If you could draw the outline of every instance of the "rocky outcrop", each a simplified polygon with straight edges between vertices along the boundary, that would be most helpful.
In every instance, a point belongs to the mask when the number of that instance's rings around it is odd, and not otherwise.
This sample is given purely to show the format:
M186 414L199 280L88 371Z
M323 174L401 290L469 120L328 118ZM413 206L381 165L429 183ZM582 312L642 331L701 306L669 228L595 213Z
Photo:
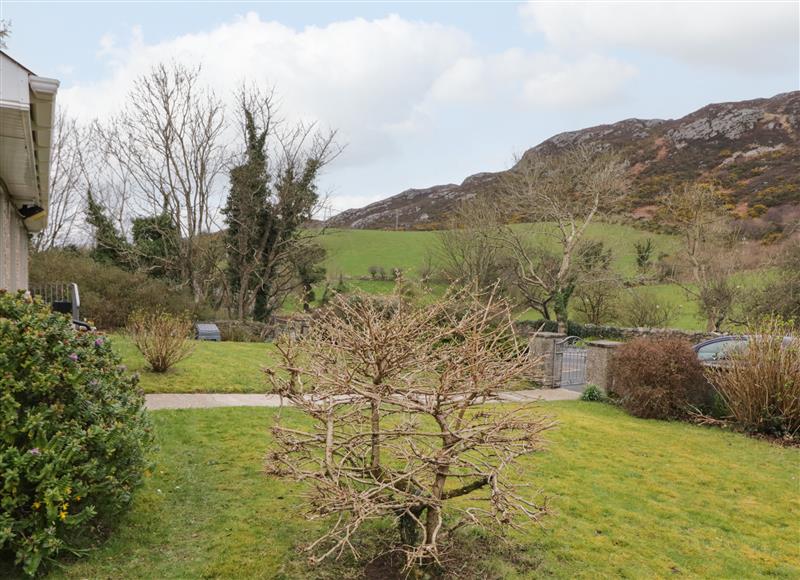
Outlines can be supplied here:
M800 205L800 106L800 90L777 95L771 98L709 105L677 120L629 119L612 124L561 133L526 151L524 155L555 154L566 147L587 144L619 151L628 159L633 187L626 212L633 217L650 216L652 212L640 211L654 203L655 199L681 183L696 180L713 181L729 194L732 203L746 215L747 208L756 205L791 208ZM435 229L445 224L448 214L458 202L482 194L498 194L500 173L478 173L468 177L460 184L449 184L409 190L359 209L347 210L329 220L329 225L338 227Z

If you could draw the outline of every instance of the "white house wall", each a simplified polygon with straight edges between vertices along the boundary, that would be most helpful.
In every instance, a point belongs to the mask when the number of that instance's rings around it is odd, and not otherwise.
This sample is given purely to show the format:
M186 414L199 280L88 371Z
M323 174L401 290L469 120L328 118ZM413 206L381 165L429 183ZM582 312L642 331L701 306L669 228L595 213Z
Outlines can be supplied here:
M9 197L4 191L0 188L0 288L14 291L27 288L28 274L28 234L19 215Z

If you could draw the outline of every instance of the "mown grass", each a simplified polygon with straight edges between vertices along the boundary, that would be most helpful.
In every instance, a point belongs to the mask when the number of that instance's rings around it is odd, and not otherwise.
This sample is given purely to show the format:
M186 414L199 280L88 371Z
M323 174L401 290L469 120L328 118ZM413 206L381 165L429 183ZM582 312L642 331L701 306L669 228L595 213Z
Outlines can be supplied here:
M148 393L193 393L197 392L218 393L258 393L267 391L267 381L262 369L277 363L276 351L273 345L266 343L214 342L194 341L195 350L188 358L180 362L165 373L155 373L149 370L147 363L128 337L119 333L110 336L113 347L121 356L129 371L140 373L140 386Z
M596 403L543 403L540 411L555 414L561 425L549 434L549 450L524 461L523 481L530 484L530 494L543 490L553 511L542 526L528 525L511 536L522 554L541 561L533 577L580 578L620 577L793 578L800 577L800 498L800 452L726 432L682 424L635 419L610 406ZM52 578L310 578L316 575L302 564L296 548L314 537L321 523L310 523L302 518L302 485L269 479L262 474L262 462L269 439L268 428L275 409L231 408L153 412L159 448L155 469L110 540L86 558L54 571ZM489 556L484 578L531 578L531 572L520 572L510 561ZM290 409L287 416L298 425L306 421Z

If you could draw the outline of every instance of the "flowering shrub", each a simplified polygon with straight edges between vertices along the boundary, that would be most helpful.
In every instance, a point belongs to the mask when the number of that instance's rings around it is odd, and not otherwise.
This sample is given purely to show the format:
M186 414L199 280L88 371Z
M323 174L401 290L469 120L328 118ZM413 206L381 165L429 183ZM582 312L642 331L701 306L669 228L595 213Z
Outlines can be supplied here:
M152 440L151 426L145 412L143 392L137 387L138 377L127 374L103 335L75 331L66 317L53 313L43 303L0 290L0 552L13 554L16 564L28 575L35 575L43 563L64 552L75 552L110 527L111 519L125 509L146 468L146 452Z

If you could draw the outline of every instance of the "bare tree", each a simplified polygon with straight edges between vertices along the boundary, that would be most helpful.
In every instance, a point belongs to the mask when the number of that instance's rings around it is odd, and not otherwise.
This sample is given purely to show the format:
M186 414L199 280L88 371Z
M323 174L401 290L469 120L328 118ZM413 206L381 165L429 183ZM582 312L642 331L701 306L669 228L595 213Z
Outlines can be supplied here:
M10 35L11 31L11 21L9 20L0 18L0 49L4 49L7 48L7 39Z
M117 170L126 176L125 182L135 206L131 211L145 216L168 215L180 241L176 255L172 257L184 283L190 288L196 302L203 301L207 292L198 269L198 239L210 231L214 219L212 201L215 184L225 166L227 155L222 140L224 121L222 104L212 92L199 83L199 68L189 68L177 63L156 65L149 73L137 78L121 112L108 123L96 125L105 154L113 160Z
M735 235L730 223L730 218L724 208L724 201L716 188L707 184L691 183L662 197L660 212L662 220L676 229L682 240L681 254L689 270L688 285L685 278L676 277L672 280L681 285L687 293L696 299L707 320L707 331L717 331L729 317L736 301L738 290L731 277L735 269ZM685 272L678 271L679 276Z
M51 145L49 198L46 228L32 238L33 251L44 251L64 245L70 241L77 220L82 210L83 193L87 187L86 178L86 160L84 156L83 141L86 133L79 128L74 118L69 117L63 109L57 109L51 136Z
M501 214L495 204L486 198L481 197L462 202L450 218L445 229L437 233L438 243L434 259L439 265L444 279L450 283L458 281L462 283L473 284L478 288L490 288L502 279L506 261L503 248L496 235L502 224Z
M463 292L422 308L396 298L388 300L364 295L338 296L321 315L310 336L297 345L287 341L279 345L284 361L281 373L269 372L275 390L315 420L312 427L295 428L279 419L273 426L274 446L268 457L267 472L311 483L310 517L331 517L332 527L307 547L315 561L353 549L352 536L366 521L393 517L399 531L399 549L405 551L408 566L441 564L444 546L451 534L462 526L495 524L504 529L522 518L536 520L545 512L512 483L509 473L518 458L541 449L541 432L553 425L551 421L531 413L531 409L480 406L508 384L532 374L538 361L530 358L515 339L509 307L489 297L468 297ZM446 505L452 517L444 520ZM476 494L475 501L465 501L470 494Z
M619 313L619 294L622 288L620 281L610 277L606 277L596 280L588 280L577 288L575 294L577 300L576 309L586 323L598 325L605 324L616 318Z
M580 281L579 255L588 226L605 210L609 209L627 189L626 163L613 153L579 145L556 154L546 155L539 153L524 156L506 175L504 188L507 194L502 200L508 210L524 216L538 226L535 233L543 238L534 242L526 230L508 227L503 230L502 239L514 257L514 280L529 305L548 317L551 303L562 331L567 325L569 300Z

